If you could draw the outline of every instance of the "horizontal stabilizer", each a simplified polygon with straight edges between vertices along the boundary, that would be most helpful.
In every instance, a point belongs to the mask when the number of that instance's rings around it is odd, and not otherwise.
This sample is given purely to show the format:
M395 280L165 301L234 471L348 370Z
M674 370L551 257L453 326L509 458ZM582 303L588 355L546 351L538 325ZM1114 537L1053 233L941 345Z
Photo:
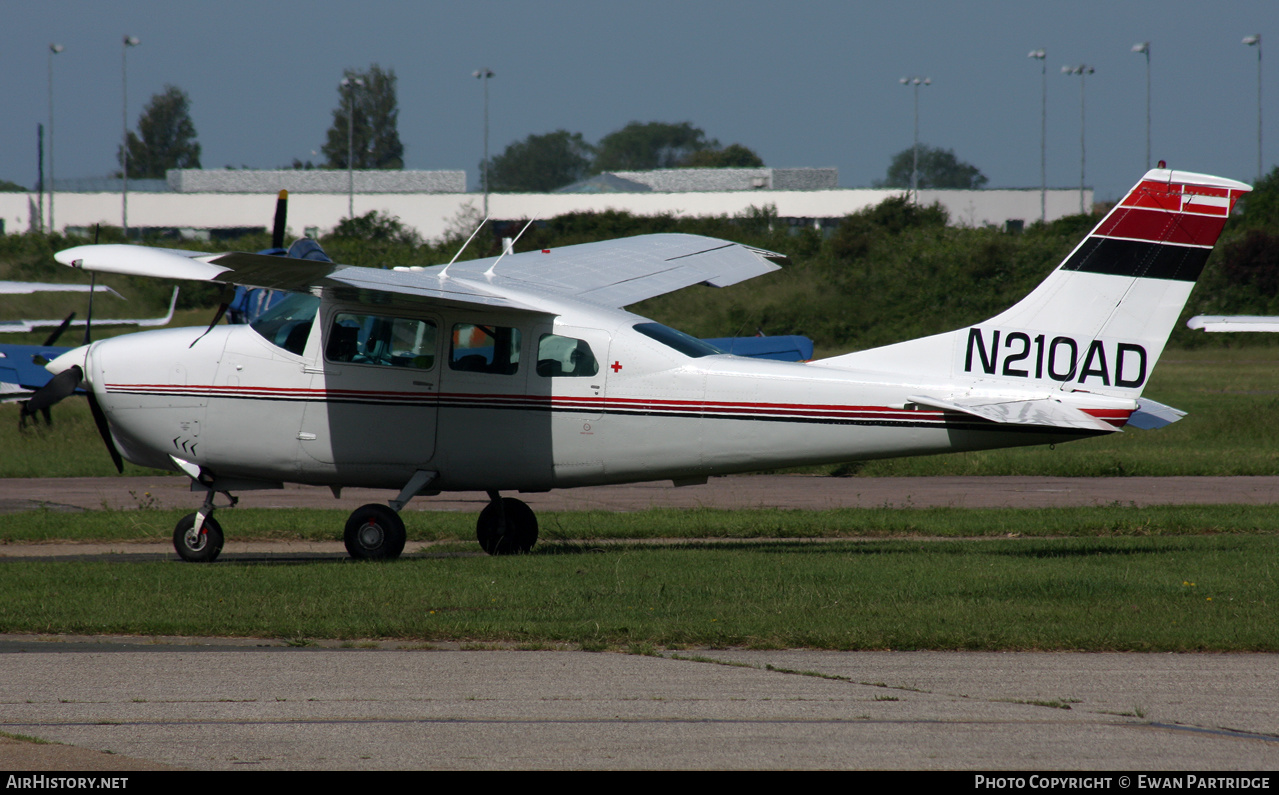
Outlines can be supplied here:
M1163 427L1177 421L1186 416L1186 412L1145 398L1139 398L1138 407L1130 416L1127 424L1140 429L1147 430Z
M912 395L907 400L928 407L964 413L997 423L1006 424L1069 428L1092 432L1113 432L1119 430L1116 426L1079 409L1067 406L1058 401L1050 399L1030 399L964 398L953 400L944 400L927 396Z

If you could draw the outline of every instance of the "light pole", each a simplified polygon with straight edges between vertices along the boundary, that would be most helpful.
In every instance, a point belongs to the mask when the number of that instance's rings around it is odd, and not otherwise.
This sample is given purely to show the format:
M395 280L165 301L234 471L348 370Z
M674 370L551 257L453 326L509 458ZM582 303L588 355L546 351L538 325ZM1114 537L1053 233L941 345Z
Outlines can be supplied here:
M1242 43L1247 46L1255 46L1257 50L1257 66L1258 70L1257 85L1257 180L1261 179L1263 175L1262 140L1262 52L1261 35L1257 34L1243 38Z
M931 78L908 77L904 77L899 80L901 85L914 86L914 132L913 155L913 167L911 177L911 190L914 202L918 204L918 156L919 134L919 89L921 85L926 86L931 85Z
M1041 64L1041 193L1041 223L1046 223L1046 78L1046 50L1038 49L1028 53L1028 58L1039 60Z
M1151 166L1151 77L1150 54L1150 42L1138 42L1132 46L1131 52L1145 54L1146 65L1146 167L1148 171Z
M64 46L52 42L49 46L48 65L49 134L49 181L48 230L51 234L55 231L54 220L54 113L53 90L53 56L64 51Z
M483 84L484 106L483 153L483 178L484 194L483 207L484 217L488 218L488 197L489 191L488 168L489 156L488 152L489 132L489 121L488 80L495 75L490 69L484 68L473 72L473 77L480 79Z
M348 218L354 218L353 207L353 128L354 106L354 92L356 88L364 86L364 81L359 78L345 77L339 85L346 90L348 106Z
M123 121L122 150L122 230L125 238L128 238L128 220L127 216L128 196L128 125L127 102L127 53L130 47L137 46L141 41L137 38L126 34L123 38L122 57L122 115Z
M1084 88L1086 75L1095 73L1094 67L1083 64L1074 67L1063 66L1061 70L1063 74L1080 76L1081 80L1081 170L1080 193L1080 214L1085 214L1085 166L1086 162L1085 133L1085 92Z

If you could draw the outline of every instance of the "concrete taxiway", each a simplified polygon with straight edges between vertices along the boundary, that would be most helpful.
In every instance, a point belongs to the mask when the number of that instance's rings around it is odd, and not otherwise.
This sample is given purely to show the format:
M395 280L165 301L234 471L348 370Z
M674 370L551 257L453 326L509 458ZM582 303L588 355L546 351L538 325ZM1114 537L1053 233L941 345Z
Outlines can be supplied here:
M151 769L157 766L213 770L278 769L662 769L1273 770L1279 766L1279 703L1273 683L1275 655L1193 655L754 651L702 650L647 656L571 651L492 651L245 648L242 644L184 645L184 641L144 646L109 640L51 641L13 637L0 641L0 670L5 671L2 730L76 746L69 767L84 769ZM0 768L54 770L64 747L0 743Z

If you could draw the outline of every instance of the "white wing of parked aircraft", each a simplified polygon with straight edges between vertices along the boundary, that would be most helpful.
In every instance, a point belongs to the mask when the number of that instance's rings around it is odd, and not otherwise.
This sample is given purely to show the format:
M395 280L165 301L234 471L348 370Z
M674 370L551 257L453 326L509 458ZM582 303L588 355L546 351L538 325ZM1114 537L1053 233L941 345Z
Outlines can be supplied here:
M1187 326L1192 329L1201 329L1207 332L1274 332L1279 331L1279 316L1215 316L1200 315L1190 318L1187 322Z
M85 326L89 320L59 319L22 319L18 320L0 320L0 333L11 333L28 332L41 328L50 328L62 326L71 327ZM171 322L175 311L179 288L174 287L166 314L152 318L129 319L121 318L97 318L92 321L95 325L102 326L131 325L141 328L155 328L164 326ZM0 282L0 294L31 294L39 292L90 292L90 285L63 285L22 282ZM107 292L123 298L120 294L108 286L98 285L92 288L92 292Z
M356 509L345 526L345 544L354 557L395 557L407 535L398 511L416 495L483 489L491 497L477 524L477 538L492 553L528 551L537 539L537 522L527 504L499 493L666 479L678 485L704 482L708 476L768 468L1067 441L1175 421L1182 413L1141 397L1148 378L1234 204L1250 187L1234 180L1160 168L1150 171L1034 291L1005 312L968 328L805 364L736 357L619 307L690 285L725 286L776 269L774 253L694 235L651 235L432 267L382 270L249 254L206 254L129 246L83 246L58 253L57 261L87 270L200 280L297 291L248 326L161 330L112 338L70 352L51 363L57 395L85 384L100 432L115 458L186 473L207 498L174 532L175 547L186 560L211 561L222 547L222 530L212 516L214 493L300 483L397 489L397 498Z

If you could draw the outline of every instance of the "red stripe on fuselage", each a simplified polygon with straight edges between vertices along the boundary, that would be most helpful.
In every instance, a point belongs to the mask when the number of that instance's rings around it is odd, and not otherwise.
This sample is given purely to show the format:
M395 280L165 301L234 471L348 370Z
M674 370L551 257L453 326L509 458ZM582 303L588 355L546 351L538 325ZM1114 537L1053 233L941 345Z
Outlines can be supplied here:
M912 410L883 406L825 404L761 403L635 398L578 397L516 394L401 392L349 390L294 389L271 387L200 386L149 384L108 384L107 392L130 392L159 396L170 395L199 396L232 399L257 399L315 401L364 401L389 405L408 400L427 401L434 398L436 407L458 409L521 408L531 410L601 411L678 416L716 415L723 417L756 418L932 423L946 424L946 412L935 410ZM1118 427L1125 425L1132 411L1119 409L1082 409L1087 413ZM985 421L970 417L966 421Z

